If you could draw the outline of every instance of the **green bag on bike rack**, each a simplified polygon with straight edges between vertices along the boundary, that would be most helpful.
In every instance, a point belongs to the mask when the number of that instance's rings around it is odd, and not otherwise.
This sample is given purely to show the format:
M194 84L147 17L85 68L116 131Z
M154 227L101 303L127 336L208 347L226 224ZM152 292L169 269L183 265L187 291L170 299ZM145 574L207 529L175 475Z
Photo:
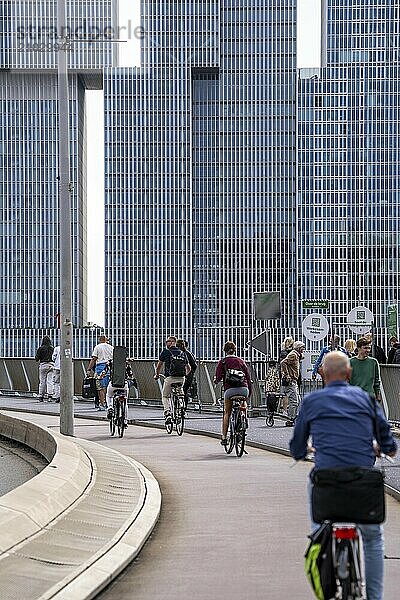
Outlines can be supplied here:
M311 541L305 553L305 573L314 593L315 597L319 600L328 600L335 597L336 589L336 584L335 575L332 552L332 527L330 523L324 523L312 534L309 537Z

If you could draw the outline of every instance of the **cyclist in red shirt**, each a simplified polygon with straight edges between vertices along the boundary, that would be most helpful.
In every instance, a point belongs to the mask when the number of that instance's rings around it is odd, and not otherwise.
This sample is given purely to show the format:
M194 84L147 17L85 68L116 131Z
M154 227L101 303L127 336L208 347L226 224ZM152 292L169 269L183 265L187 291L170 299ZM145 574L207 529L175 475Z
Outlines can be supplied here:
M225 446L227 442L227 434L233 401L230 399L234 396L241 396L246 398L250 396L252 389L251 380L248 368L245 362L236 355L236 346L234 342L228 340L225 344L223 349L226 355L225 359L221 359L217 365L214 383L223 381L224 395L224 411L222 427L222 434L221 445ZM232 382L233 379L237 379L234 385Z

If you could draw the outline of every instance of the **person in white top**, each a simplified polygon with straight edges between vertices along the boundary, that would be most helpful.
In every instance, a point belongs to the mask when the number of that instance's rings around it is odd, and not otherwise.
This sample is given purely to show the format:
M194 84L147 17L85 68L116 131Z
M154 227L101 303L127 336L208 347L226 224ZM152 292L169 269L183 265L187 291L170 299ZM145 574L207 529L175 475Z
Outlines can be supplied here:
M59 403L60 401L60 347L59 345L54 348L52 358L53 364L53 396L54 402Z
M108 338L104 335L99 336L99 342L92 351L92 357L88 367L88 376L94 367L96 375L100 375L105 368L107 364L113 357L113 346L108 343ZM99 380L99 399L100 405L98 410L106 410L105 401L106 388L107 388L110 378L109 373L106 376Z

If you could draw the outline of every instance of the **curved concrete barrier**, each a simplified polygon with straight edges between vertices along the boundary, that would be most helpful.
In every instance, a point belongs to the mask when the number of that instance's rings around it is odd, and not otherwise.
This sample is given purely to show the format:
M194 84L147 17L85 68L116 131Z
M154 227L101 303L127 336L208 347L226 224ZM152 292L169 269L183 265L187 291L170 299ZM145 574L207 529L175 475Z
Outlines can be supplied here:
M72 505L82 494L90 484L92 477L91 461L84 451L71 440L55 434L33 423L5 415L0 413L0 435L29 446L41 454L49 461L49 465L33 478L0 498L0 552L6 552L44 528Z
M32 446L51 461L49 465L34 478L0 498L0 596L12 600L20 600L21 590L29 580L29 596L31 600L85 600L93 598L135 558L151 533L158 519L161 507L161 493L156 479L144 466L114 450L89 441L65 437L23 420L0 413L0 434Z

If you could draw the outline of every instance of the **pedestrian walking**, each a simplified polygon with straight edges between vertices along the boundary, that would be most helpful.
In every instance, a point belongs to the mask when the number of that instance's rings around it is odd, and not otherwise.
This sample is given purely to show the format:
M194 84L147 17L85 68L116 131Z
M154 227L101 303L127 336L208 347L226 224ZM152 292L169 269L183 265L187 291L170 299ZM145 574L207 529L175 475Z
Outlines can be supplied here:
M326 387L305 396L290 443L290 451L295 460L303 460L309 451L308 444L310 437L315 451L315 464L309 485L309 496L311 500L312 480L313 473L321 469L335 469L351 467L373 468L377 454L374 448L374 437L380 437L381 451L390 456L394 456L398 448L381 407L371 400L368 395L359 388L349 386L347 382L351 371L348 357L338 351L327 354L324 364ZM383 526L377 524L359 525L364 546L366 587L367 598L371 600L383 600L384 550ZM313 532L319 528L318 524L311 522ZM360 361L356 356L351 361Z
M44 336L35 356L35 360L39 363L39 402L43 402L46 399L50 398L52 394L53 380L53 362L52 357L54 349L50 337Z
M283 342L281 346L281 348L279 356L279 365L285 357L293 350L294 340L292 337L286 337Z
M187 358L189 365L191 369L189 373L185 376L185 380L183 385L183 389L185 400L185 409L186 411L189 399L189 391L193 383L194 377L195 372L197 368L197 363L195 358L193 354L189 351L187 342L181 339L178 339L176 345L178 349L182 350L185 354Z
M347 355L347 351L339 345L340 339L338 335L333 335L330 340L330 344L322 348L318 357L314 365L312 372L312 378L314 381L319 373L324 385L323 368L323 362L325 357L329 352L334 351L340 351Z
M356 355L356 351L357 345L356 341L353 339L347 339L344 345L344 348L349 358L351 358Z
M92 370L95 370L96 375L100 376L107 364L113 357L113 346L109 343L108 338L104 335L99 336L99 342L92 351L92 357L89 364L87 373L88 377L92 374ZM98 386L99 404L98 411L106 410L105 396L107 387L110 380L109 372L106 376L98 380Z
M387 360L386 361L386 356L384 350L379 346L378 346L374 340L373 335L372 333L366 333L368 334L364 335L365 339L370 343L372 356L373 357L377 360L379 364L386 364Z
M400 364L400 345L398 341L398 337L393 336L389 338L389 349L387 361L387 364Z
M300 341L296 341L293 346L293 350L281 361L281 374L282 392L288 396L288 421L286 421L286 426L293 426L298 410L301 401L298 382L300 377L300 362L303 358L305 347L304 343Z
M283 359L287 357L287 356L293 349L294 340L293 337L286 337L283 341L280 352L278 361L279 363L278 367L280 376L281 374L281 367L280 365ZM282 411L284 416L287 417L288 415L287 411L289 400L285 394L282 399ZM282 393L284 393L283 391L282 389Z
M369 394L373 398L381 402L380 389L381 384L380 379L380 373L378 361L370 356L371 350L371 344L365 336L357 340L357 356L350 359L350 364L352 369L351 376L349 381L350 385L359 386Z
M60 347L59 345L54 348L52 357L53 365L53 398L55 403L60 403Z

